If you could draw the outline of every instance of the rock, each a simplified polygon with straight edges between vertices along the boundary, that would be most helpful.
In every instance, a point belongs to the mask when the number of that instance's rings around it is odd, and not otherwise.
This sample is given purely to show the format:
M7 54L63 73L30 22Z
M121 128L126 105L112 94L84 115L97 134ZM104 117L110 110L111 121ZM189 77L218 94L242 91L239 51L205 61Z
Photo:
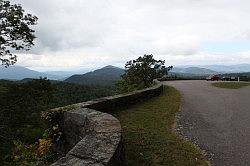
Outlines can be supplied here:
M53 166L60 165L115 165L112 163L120 163L122 166L122 159L121 155L123 155L122 149L121 128L119 121L111 115L109 114L86 108L81 108L64 113L64 120L63 129L65 133L65 143L67 148L71 149L66 155L66 156L58 160Z

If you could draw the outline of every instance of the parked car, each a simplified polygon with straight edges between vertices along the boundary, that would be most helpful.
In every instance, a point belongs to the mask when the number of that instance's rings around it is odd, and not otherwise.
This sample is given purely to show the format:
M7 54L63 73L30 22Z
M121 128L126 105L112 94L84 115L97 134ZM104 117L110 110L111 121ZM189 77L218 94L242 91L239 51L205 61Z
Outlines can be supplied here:
M220 79L218 75L211 75L205 79L208 81L219 81L219 79Z

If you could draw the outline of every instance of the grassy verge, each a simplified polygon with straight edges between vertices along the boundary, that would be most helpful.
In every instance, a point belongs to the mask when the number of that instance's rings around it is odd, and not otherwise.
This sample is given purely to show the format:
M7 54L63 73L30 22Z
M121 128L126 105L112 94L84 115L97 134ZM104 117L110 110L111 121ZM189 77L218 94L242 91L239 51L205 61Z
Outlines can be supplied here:
M131 108L125 109L118 112L115 115L120 121L122 125L123 131L125 151L127 161L129 166L134 165L163 165L184 166L207 165L206 161L200 151L191 143L183 139L176 135L172 128L174 124L176 111L179 111L180 103L181 96L177 90L171 87L164 87L164 92L161 96L153 98L145 102L137 104Z
M221 88L232 89L238 89L242 87L249 86L250 86L250 83L244 82L218 82L216 83L212 83L213 86Z

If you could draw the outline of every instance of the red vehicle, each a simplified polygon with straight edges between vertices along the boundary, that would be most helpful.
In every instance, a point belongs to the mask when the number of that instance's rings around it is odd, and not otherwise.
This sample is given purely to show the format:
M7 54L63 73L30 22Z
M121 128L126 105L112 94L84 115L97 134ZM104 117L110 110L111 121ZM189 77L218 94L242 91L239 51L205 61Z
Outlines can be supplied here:
M205 79L208 81L219 81L219 79L220 79L218 75L211 75Z

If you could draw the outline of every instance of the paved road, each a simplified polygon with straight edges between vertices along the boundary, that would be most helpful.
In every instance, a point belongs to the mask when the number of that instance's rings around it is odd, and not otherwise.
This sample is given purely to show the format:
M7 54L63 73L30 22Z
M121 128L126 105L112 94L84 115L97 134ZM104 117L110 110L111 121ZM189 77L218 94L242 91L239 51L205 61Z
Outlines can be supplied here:
M211 160L212 165L225 166L229 165L232 166L250 166L250 86L235 90L218 88L212 86L210 82L204 81L172 81L164 83L176 87L182 94L182 105L180 114L177 123L177 127L181 132L185 136L192 140L208 153L208 156Z

